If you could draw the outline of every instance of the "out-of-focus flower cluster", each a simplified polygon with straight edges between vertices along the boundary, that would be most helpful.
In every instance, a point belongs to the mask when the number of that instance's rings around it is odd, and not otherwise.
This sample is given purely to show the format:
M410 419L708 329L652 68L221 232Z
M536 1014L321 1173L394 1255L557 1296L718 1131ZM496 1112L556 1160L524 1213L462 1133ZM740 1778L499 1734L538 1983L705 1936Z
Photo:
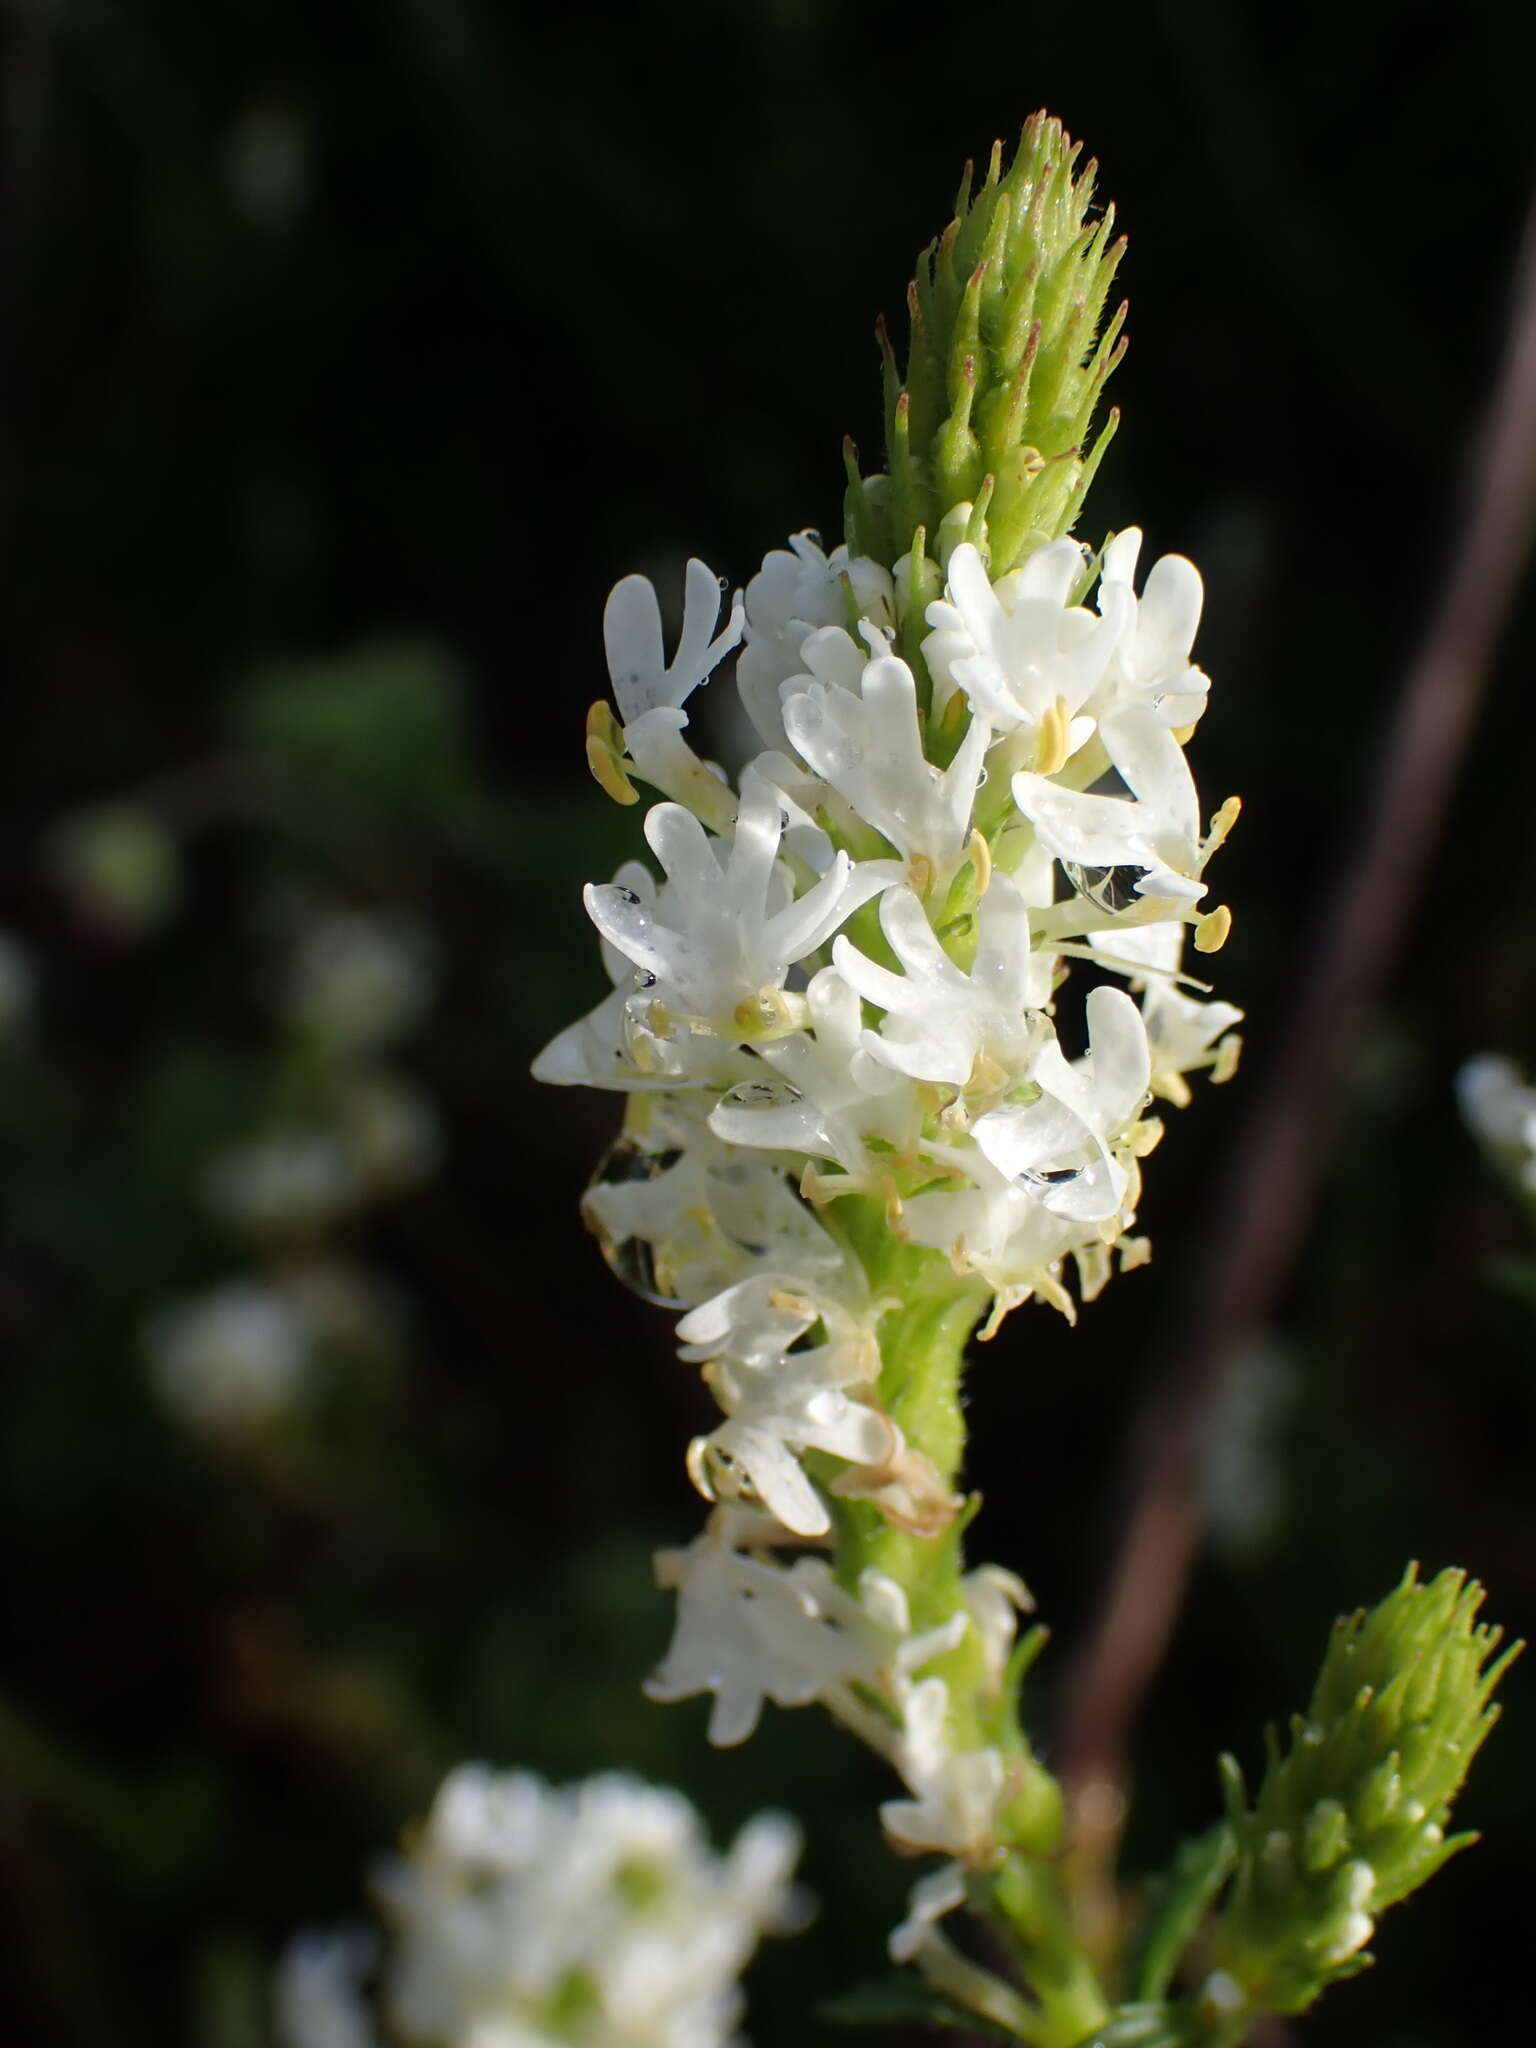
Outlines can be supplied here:
M254 1268L157 1312L144 1333L154 1381L169 1407L189 1425L227 1439L264 1427L304 1405L320 1359L383 1352L391 1346L392 1305L363 1265L332 1242L338 1229L370 1205L412 1186L435 1170L441 1144L433 1105L385 1057L420 1021L433 997L433 955L424 934L409 920L383 912L324 906L305 915L291 940L278 1002L281 1039L271 1113L253 1135L209 1160L198 1191L208 1216L245 1246Z
M1528 1200L1536 1200L1536 1088L1528 1083L1516 1063L1499 1053L1482 1053L1466 1061L1457 1077L1457 1092L1465 1122L1495 1166L1508 1177Z
M722 1857L711 1850L696 1812L682 1795L619 1773L556 1789L530 1774L466 1766L453 1771L403 1855L379 1868L373 1885L387 1931L382 1942L358 1931L300 1936L278 1968L276 2003L280 2048L369 2048L382 2038L428 2048L556 2048L556 2044L591 2044L591 2048L718 2048L732 2038L744 2006L738 1979L764 1933L788 1931L803 1918L803 1903L789 1885L800 1842L794 1825L778 1814L759 1815Z

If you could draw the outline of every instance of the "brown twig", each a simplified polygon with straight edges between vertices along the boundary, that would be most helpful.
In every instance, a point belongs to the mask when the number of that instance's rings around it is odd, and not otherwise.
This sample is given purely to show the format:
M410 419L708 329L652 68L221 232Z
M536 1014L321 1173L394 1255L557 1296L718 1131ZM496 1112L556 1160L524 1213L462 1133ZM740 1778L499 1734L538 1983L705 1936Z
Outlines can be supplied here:
M1410 665L1383 749L1374 806L1303 958L1310 962L1292 1015L1221 1183L1206 1240L1211 1247L1200 1304L1179 1333L1175 1364L1157 1383L1132 1440L1125 1494L1131 1503L1101 1609L1065 1685L1061 1772L1077 1819L1076 1860L1104 1886L1119 1841L1132 1728L1173 1633L1199 1540L1198 1472L1206 1421L1228 1363L1271 1312L1298 1251L1314 1188L1324 1162L1340 1075L1370 1001L1387 980L1438 838L1490 665L1530 543L1536 504L1536 206L1534 202L1523 235L1507 349L1472 465L1464 520L1419 652Z

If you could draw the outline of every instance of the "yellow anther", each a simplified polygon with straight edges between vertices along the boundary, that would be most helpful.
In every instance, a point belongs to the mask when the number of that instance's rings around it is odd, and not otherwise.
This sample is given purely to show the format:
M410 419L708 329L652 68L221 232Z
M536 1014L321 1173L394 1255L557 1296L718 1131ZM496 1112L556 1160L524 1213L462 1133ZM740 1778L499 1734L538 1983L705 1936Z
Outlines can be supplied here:
M1195 923L1193 941L1196 950L1203 953L1213 953L1221 949L1230 934L1232 923L1231 909L1222 905L1201 918Z
M622 764L624 745L622 730L606 702L597 699L587 713L585 750L589 769L600 786L614 801L626 806L638 802L638 794L629 779Z
M1128 1148L1137 1159L1149 1156L1164 1137L1165 1127L1160 1117L1144 1118L1134 1126L1128 1135Z
M989 843L979 830L973 829L967 847L967 854L976 875L976 891L978 896L985 895L990 883L992 872L992 861Z
M1149 1237L1124 1238L1120 1244L1120 1269L1123 1274L1149 1263L1152 1253L1152 1245Z
M892 1234L904 1242L907 1234L904 1222L904 1206L900 1195L894 1184L887 1188L884 1210L886 1223Z
M1196 730L1196 724L1192 723L1184 727L1173 730L1172 736L1180 747L1186 746Z
M1232 1033L1223 1039L1216 1049L1216 1054L1212 1069L1211 1078L1214 1085L1220 1085L1230 1080L1238 1069L1243 1045L1241 1034Z
M1035 772L1047 776L1057 773L1068 759L1070 714L1065 698L1059 695L1041 716L1037 724Z
M1242 805L1240 797L1234 795L1227 798L1212 818L1204 853L1207 857L1223 844L1240 816Z
M928 856L919 854L912 857L907 864L906 874L911 887L920 896L926 895L933 885L935 878L935 868Z
M958 734L968 715L969 703L963 691L956 690L945 704L939 723L940 732L948 739Z

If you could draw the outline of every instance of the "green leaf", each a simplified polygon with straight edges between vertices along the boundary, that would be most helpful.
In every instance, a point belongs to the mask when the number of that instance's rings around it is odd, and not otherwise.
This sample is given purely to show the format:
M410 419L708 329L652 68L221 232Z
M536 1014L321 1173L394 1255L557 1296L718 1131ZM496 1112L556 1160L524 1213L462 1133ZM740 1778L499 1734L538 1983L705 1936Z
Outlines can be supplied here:
M1177 1965L1234 1865L1237 1848L1231 1827L1221 1822L1201 1836L1182 1843L1169 1870L1150 1886L1147 1910L1137 1938L1130 1979L1137 1999L1152 2001L1166 1997Z
M837 2024L853 2027L924 2024L1010 2041L1015 2038L1008 2030L986 2018L952 2003L913 1975L901 1974L865 1982L821 2005L819 2015Z

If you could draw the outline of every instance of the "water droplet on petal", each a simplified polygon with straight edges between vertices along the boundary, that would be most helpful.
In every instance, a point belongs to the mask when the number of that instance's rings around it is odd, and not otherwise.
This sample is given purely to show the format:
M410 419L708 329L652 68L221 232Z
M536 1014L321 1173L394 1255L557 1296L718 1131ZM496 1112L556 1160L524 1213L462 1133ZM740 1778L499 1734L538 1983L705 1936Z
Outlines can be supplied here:
M688 1305L661 1287L657 1275L655 1248L645 1239L633 1236L617 1240L583 1201L583 1220L596 1238L605 1263L629 1290L653 1305L675 1309ZM646 1150L628 1135L621 1135L604 1153L588 1185L588 1193L596 1189L652 1181L668 1171L682 1156L680 1149Z
M1069 879L1080 893L1105 912L1116 914L1144 900L1138 895L1136 884L1150 871L1142 865L1088 866L1066 861L1063 865Z
M1062 1186L1078 1179L1083 1170L1080 1166L1054 1169L1026 1169L1017 1176L1018 1182L1024 1185L1043 1188Z
M724 1104L737 1108L752 1110L790 1107L803 1100L802 1092L787 1081L763 1079L741 1083L729 1090L723 1099Z

